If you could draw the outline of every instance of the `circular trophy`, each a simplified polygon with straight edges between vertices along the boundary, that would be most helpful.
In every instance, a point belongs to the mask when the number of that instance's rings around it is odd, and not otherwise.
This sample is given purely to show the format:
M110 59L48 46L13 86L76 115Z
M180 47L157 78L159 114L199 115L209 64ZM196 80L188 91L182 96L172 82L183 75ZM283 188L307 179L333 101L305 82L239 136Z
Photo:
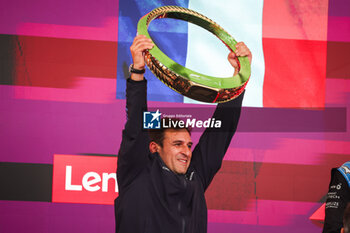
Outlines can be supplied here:
M239 73L231 77L222 78L205 75L194 71L183 66L175 62L166 55L155 45L153 48L145 52L145 60L148 67L156 77L169 87L183 95L198 101L213 103L227 102L239 96L243 91L249 79L251 71L250 68L250 63L247 57L237 57ZM137 28L138 34L142 34L151 39L148 31L148 27L151 21L155 19L166 18L171 18L183 20L197 25L207 30L212 33L222 41L226 45L229 50L234 52L236 43L235 39L216 23L210 19L199 13L186 8L175 6L163 6L153 10L144 16L139 20Z

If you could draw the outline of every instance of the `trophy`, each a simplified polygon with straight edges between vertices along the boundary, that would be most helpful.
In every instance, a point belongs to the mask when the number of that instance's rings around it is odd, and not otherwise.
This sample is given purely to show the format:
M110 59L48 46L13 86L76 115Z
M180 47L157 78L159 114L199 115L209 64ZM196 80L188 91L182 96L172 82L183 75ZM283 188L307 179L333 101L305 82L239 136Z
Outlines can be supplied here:
M155 76L170 88L185 96L195 100L211 103L217 103L226 102L236 98L242 93L249 79L251 71L249 59L246 57L236 57L239 70L237 74L231 77L223 78L215 77L202 74L187 68L177 63L166 55L155 45L153 48L145 52L145 63ZM151 39L148 31L148 27L151 21L155 19L166 18L172 18L186 21L197 25L211 32L223 42L229 50L234 52L237 41L219 25L205 16L195 11L185 8L177 6L163 6L153 10L144 16L139 20L137 28L138 34L142 34Z

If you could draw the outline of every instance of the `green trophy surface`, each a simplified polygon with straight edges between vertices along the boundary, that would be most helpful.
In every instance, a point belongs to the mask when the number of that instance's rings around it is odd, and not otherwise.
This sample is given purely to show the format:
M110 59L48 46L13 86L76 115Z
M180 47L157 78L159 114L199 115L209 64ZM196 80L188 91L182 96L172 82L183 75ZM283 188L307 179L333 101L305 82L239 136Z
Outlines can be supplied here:
M187 68L177 63L166 55L155 45L152 49L145 51L145 57L146 63L148 67L155 75L160 80L169 87L183 95L196 100L205 102L216 103L229 101L239 96L243 91L249 79L251 72L250 63L248 57L238 57L239 71L236 75L224 78L205 75ZM192 10L186 8L175 6L163 6L153 10L141 18L138 23L137 30L138 34L142 34L151 39L148 31L148 27L151 21L155 19L166 18L172 18L186 21L199 26L209 31L221 40L227 47L231 51L235 52L237 42L234 38L215 22L201 14Z

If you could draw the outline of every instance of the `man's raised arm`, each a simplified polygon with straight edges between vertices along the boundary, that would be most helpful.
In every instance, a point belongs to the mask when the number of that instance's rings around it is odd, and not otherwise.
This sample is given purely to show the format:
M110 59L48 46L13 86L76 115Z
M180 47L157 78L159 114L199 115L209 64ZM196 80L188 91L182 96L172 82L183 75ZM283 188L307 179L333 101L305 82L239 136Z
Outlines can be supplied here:
M126 96L126 106L127 120L122 135L122 140L119 151L118 156L117 172L119 191L122 192L124 187L131 183L134 178L143 167L147 159L149 138L147 131L142 131L143 111L147 109L147 83L143 76L142 70L144 70L145 65L144 60L143 51L154 47L151 41L143 36L136 36L130 50L133 58L133 62L131 76L127 81Z
M221 129L207 129L205 130L193 152L192 159L194 168L198 173L202 180L204 190L208 187L214 176L220 168L227 149L236 130L240 116L242 103L245 91L240 96L233 100L225 103L218 104L212 117L222 122ZM228 60L235 69L234 75L238 73L238 66L236 58L238 56L247 56L251 63L252 55L249 49L242 41L236 44L236 53L231 52L228 56Z

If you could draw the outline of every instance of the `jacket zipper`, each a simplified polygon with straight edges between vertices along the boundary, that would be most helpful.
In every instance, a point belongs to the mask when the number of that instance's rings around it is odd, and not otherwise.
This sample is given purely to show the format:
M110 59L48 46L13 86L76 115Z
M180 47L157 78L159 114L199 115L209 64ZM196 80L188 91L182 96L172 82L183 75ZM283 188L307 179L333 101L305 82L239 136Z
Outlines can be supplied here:
M186 223L184 215L183 217L181 213L181 206L182 208L181 203L181 199L178 204L178 210L181 216L182 216L181 218L182 227L182 231L180 232L185 233ZM186 188L187 184L186 180L184 178L183 181L184 188Z
M180 232L185 233L186 225L186 221L184 216L182 216L181 219L182 227L182 231ZM181 203L181 199L178 204L178 210L181 216L181 210L182 208ZM170 172L171 172L170 169L165 166L162 166L162 169L167 171ZM186 178L184 178L183 181L184 188L186 188L187 185ZM192 179L194 172L191 172L190 179L188 180L192 180Z

